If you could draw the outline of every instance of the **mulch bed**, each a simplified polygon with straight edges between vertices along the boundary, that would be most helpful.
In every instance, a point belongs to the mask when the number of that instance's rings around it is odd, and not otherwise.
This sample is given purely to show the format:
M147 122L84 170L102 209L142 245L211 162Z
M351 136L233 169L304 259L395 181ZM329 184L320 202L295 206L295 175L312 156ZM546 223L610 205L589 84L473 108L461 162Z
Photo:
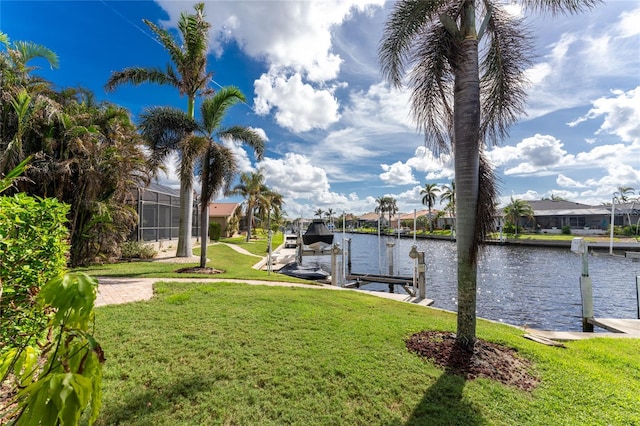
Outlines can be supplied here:
M455 334L449 332L423 331L414 334L405 341L407 349L443 368L450 373L460 375L469 380L481 377L498 381L506 385L515 387L525 391L532 391L541 381L531 373L533 367L531 362L519 356L515 349L478 339L475 344L472 351L467 350L457 344Z

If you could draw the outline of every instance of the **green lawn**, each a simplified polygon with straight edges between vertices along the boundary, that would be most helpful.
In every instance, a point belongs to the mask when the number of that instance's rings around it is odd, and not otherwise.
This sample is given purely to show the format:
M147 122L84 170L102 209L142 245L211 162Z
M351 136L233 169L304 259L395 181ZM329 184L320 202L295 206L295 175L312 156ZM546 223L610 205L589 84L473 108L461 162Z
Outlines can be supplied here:
M151 301L97 308L95 333L106 353L103 384L103 404L98 424L157 425L277 425L288 424L311 425L476 425L483 424L584 425L640 425L640 361L640 340L595 339L567 344L567 349L546 346L523 339L521 330L480 320L478 327L479 337L516 348L520 354L534 362L534 372L542 379L541 385L530 394L484 379L467 381L421 360L405 349L404 338L420 330L455 330L454 314L347 291L224 284L164 283L155 286L156 296Z
M149 277L174 278L216 278L239 279L249 279L273 281L298 282L310 282L279 274L251 268L261 260L256 257L241 254L224 244L215 244L208 246L207 255L209 261L206 265L225 272L214 275L193 274L177 273L176 270L186 267L199 265L198 261L191 263L180 263L149 261L135 261L112 264L98 265L74 269L94 276ZM263 256L267 255L267 245L266 240L258 240L240 245L246 250ZM195 255L200 255L200 248L196 247L193 251Z
M455 331L455 314L348 291L260 286L228 283L170 283L181 264L154 262L134 262L86 269L91 275L167 276L167 282L155 284L155 297L149 301L96 308L96 336L106 352L103 382L103 402L98 425L110 425L434 425L640 425L640 360L640 339L594 339L566 344L567 348L548 347L523 338L521 329L479 320L477 337L516 348L520 355L534 362L533 373L542 380L537 389L528 393L485 379L467 381L419 358L405 349L404 339L420 330ZM284 276L251 269L257 258L237 253L223 244L209 247L210 266L226 270L224 277L293 280ZM244 244L260 252L267 244L260 241Z

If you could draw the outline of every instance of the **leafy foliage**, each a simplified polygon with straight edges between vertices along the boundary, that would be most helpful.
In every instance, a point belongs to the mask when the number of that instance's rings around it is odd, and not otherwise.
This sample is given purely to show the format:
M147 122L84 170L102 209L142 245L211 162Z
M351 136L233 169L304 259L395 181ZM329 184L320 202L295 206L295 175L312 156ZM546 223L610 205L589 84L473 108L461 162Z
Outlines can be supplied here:
M145 244L139 241L128 241L121 244L120 248L121 252L121 258L126 259L132 259L136 258L141 259L150 259L154 258L157 254L157 252L151 245Z
M63 272L67 262L66 254L69 248L68 241L68 231L65 225L69 207L54 199L39 199L20 193L10 197L0 197L0 280L2 284L0 292L0 315L2 319L2 326L0 330L0 353L11 347L20 347L31 342L34 334L44 326L47 320L45 311L36 308L36 298L41 288L47 281Z
M63 425L77 425L83 413L88 410L89 423L93 423L98 416L101 400L102 363L105 359L101 348L90 332L94 324L94 304L97 292L97 281L84 273L69 273L54 278L44 285L37 299L39 309L52 312L46 332L38 342L24 347L14 347L0 356L0 374L3 382L11 380L14 391L11 407L3 416L4 420L9 419L20 425L56 424Z
M209 222L209 232L208 230L209 237L211 241L219 241L221 237L222 231L221 226L219 223L215 222L211 222L210 224Z

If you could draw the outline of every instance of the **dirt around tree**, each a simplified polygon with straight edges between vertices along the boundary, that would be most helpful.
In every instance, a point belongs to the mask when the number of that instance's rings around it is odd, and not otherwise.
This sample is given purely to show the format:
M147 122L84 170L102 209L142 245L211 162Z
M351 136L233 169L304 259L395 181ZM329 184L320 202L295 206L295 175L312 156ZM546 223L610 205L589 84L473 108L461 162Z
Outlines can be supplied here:
M525 391L532 391L541 381L531 373L532 363L518 355L514 349L478 339L474 346L473 351L469 351L456 344L455 334L450 332L428 331L424 331L413 334L405 342L408 350L445 368L448 372L462 376L467 380L471 380L481 377L498 381L506 385L515 387Z
M199 267L184 267L186 268L181 268L177 270L176 269L176 273L180 273L199 274L213 275L217 274L224 273L225 271L214 269L216 268L206 267L203 268Z

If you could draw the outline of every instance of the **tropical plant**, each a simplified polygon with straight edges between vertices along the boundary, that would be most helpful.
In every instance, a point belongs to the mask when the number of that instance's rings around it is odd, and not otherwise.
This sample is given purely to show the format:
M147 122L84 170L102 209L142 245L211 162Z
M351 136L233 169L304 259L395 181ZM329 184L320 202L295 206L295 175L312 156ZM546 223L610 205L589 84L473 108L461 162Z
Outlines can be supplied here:
M528 202L524 200L519 199L515 199L511 196L510 203L504 207L503 211L509 223L513 224L515 228L515 233L517 236L518 232L521 218L523 217L529 220L534 220L534 212L532 208Z
M38 333L36 341L0 353L0 382L4 391L9 390L9 400L0 415L2 419L18 425L77 425L85 411L88 423L92 424L97 419L101 402L102 365L105 360L102 349L91 333L94 327L94 303L97 292L97 280L83 273L77 272L54 277L43 286L36 298L38 311L51 313L49 323L42 333Z
M329 223L333 226L333 217L335 214L335 213L332 208L329 208L328 210L324 212L325 216L326 216Z
M440 192L440 188L434 183L426 183L424 188L420 192L421 195L423 195L421 202L428 207L428 211L429 223L430 232L434 232L433 231L432 208L434 207L437 196Z
M201 158L199 173L201 184L201 205L200 214L201 218L200 237L203 242L208 241L209 204L219 191L228 192L238 169L236 159L232 151L221 143L221 139L229 139L245 143L254 149L257 158L261 158L264 150L264 140L255 130L242 126L223 127L223 121L230 107L239 102L245 102L245 97L237 87L224 87L213 96L205 99L202 103L199 122L195 122L191 117L179 110L163 107L151 108L143 114L140 126L143 135L147 140L156 156L155 162L161 162L169 152L179 149L184 155L194 159ZM182 163L186 170L181 170L181 178L188 179L193 173L192 162ZM205 242L201 249L200 267L205 268L207 260L207 248Z
M412 88L411 105L414 120L425 135L425 144L454 155L457 205L458 305L457 343L469 350L476 342L477 255L480 241L492 230L496 192L493 172L483 153L484 142L496 142L505 137L509 127L523 111L526 80L523 73L531 63L527 56L531 51L530 38L522 19L507 12L505 3L495 0L436 0L430 1L400 0L395 5L387 21L380 45L379 54L383 76L397 88L406 84ZM599 0L521 0L521 5L532 10L548 10L554 13L573 12L592 7Z
M206 71L210 23L206 22L204 10L205 5L201 2L194 6L194 14L182 13L177 24L181 40L174 39L169 31L159 27L147 20L143 20L157 37L170 56L172 63L166 65L166 69L154 68L130 67L112 74L105 85L105 90L112 91L121 85L128 84L139 85L143 83L152 83L172 86L178 89L179 93L187 96L187 113L191 118L195 118L195 101L197 96L211 94L212 90L208 86L212 74ZM197 159L190 155L193 151L180 151L181 158L180 191L180 212L178 246L176 256L181 257L190 257L192 253L191 233L192 223L193 195L193 173L189 174L193 169L193 162Z
M320 208L319 208L315 211L314 216L316 216L320 219L321 219L324 213L324 210Z
M240 183L238 184L228 192L228 195L240 195L246 199L246 209L247 231L246 242L250 240L252 233L252 228L255 210L262 195L268 191L268 189L264 183L264 175L259 172L251 172L247 173L242 173L240 177Z

